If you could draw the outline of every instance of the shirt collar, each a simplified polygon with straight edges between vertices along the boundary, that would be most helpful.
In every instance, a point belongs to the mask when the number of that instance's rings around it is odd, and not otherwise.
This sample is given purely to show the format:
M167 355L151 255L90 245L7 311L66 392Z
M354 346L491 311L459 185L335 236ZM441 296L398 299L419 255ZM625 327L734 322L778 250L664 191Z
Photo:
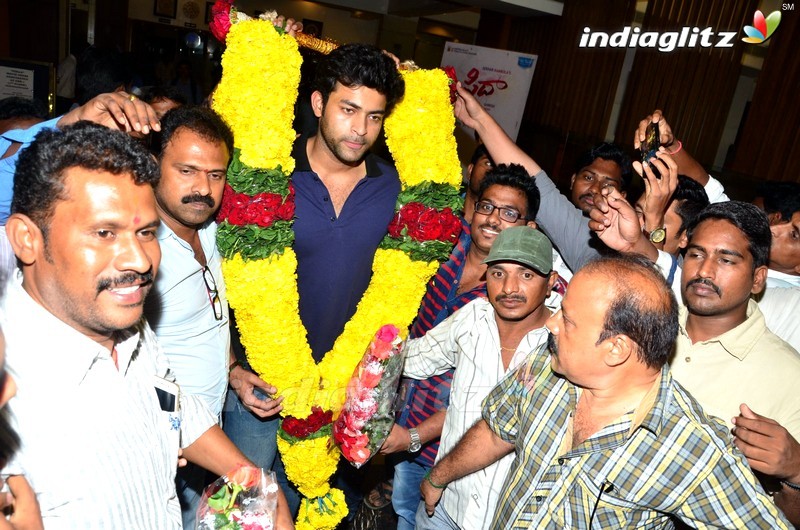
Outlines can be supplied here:
M773 283L775 287L800 287L800 276L789 274L772 269L768 269L767 279L768 287L771 287L770 283Z
M313 172L308 159L306 147L310 137L306 136L300 138L294 143L292 155L295 161L295 171L306 172ZM365 156L364 160L366 167L366 177L378 177L383 175L383 171L378 163L378 157L372 153L368 151Z
M634 412L631 422L631 427L629 433L629 437L639 427L649 430L655 435L658 436L665 422L665 411L667 408L667 402L671 398L672 390L672 378L667 364L661 370L660 376L654 383Z
M191 249L191 246L186 242L175 234L173 230L169 227L167 223L161 220L156 232L157 238L160 242L170 239L174 239L183 244L187 248ZM197 229L202 242L204 232L216 222L212 216L208 221Z
M51 352L41 359L48 364L48 368L64 379L78 385L82 382L96 361L103 357L110 359L111 354L107 349L58 318L33 299L22 286L22 276L19 272L10 285L6 308L14 307L13 315L7 312L7 320L12 325L20 326L20 336L24 337L25 344L13 346L29 348L31 352L19 352L23 354L45 351ZM142 335L141 331L145 320L141 320L135 326L120 332L115 346L120 373L126 374L131 362L136 358ZM34 326L38 329L48 329L48 334L38 334L34 332Z
M703 344L719 343L726 352L740 360L744 360L754 347L766 330L765 321L756 301L749 299L746 314L746 320L737 326L714 338L698 343ZM679 316L680 320L680 331L687 339L691 341L686 330L686 324L688 317L688 310L684 305L680 310Z

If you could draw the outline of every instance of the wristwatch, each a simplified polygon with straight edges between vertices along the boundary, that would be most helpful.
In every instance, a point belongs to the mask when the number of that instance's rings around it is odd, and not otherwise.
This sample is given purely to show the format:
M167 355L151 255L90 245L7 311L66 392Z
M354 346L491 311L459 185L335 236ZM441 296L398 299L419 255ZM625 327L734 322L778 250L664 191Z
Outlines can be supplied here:
M410 437L411 441L408 448L408 453L414 453L418 452L421 448L421 441L418 432L416 428L410 428L408 430Z
M665 227L661 227L655 229L648 234L650 242L656 244L663 243L666 238L666 231Z

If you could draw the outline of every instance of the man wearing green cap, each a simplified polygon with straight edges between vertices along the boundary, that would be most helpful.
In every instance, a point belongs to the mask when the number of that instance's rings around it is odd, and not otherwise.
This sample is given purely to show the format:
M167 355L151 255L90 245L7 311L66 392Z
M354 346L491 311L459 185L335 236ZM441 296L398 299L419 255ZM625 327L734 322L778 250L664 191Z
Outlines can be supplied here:
M552 245L546 236L531 226L512 226L498 234L484 263L488 265L486 276L487 299L479 298L464 306L420 338L409 341L406 345L405 376L422 379L437 375L455 367L448 410L442 432L439 455L446 455L470 427L480 418L481 401L503 377L546 341L547 333L544 324L551 314L544 303L558 275L552 269ZM426 515L422 503L417 513L417 528L486 528L492 519L500 490L514 456L498 461L477 474L465 477L448 485L433 519Z

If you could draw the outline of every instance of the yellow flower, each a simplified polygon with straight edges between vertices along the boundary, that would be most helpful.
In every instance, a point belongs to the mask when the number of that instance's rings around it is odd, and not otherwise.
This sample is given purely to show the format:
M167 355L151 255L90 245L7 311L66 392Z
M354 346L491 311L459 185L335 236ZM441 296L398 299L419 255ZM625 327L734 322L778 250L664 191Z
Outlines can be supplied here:
M447 75L440 69L427 70L401 71L405 84L405 95L385 121L386 142L391 152L403 184L406 188L427 181L449 184L457 188L461 181L461 170L454 135L455 119L449 99L449 81Z
M358 306L355 314L345 326L343 333L336 341L332 350L324 357L319 366L323 384L320 394L321 405L334 411L334 417L343 406L347 384L375 333L384 325L392 323L401 330L406 330L416 315L428 281L438 269L438 262L427 263L414 261L401 251L390 249L377 249L373 263L373 277Z
M296 256L290 247L282 253L263 260L245 261L238 254L232 259L223 260L222 266L230 306L235 309L238 328L251 366L263 379L277 388L279 394L284 396L284 414L303 418L310 414L319 377L298 311L299 298L296 282Z
M287 476L304 496L310 498L321 497L327 494L330 489L328 482L329 477L335 472L340 456L339 449L331 443L331 438L326 436L302 440L294 443L289 442L278 436L277 441Z
M256 19L232 24L226 40L226 50L222 57L223 76L214 94L213 107L225 120L233 130L236 146L241 149L241 162L256 168L280 168L288 175L294 170L294 161L291 156L295 133L291 128L300 77L301 57L297 48L297 41L288 35L279 35L270 22Z
M374 258L372 279L357 308L334 345L318 365L314 362L299 313L295 253L290 248L262 260L244 261L239 254L222 262L230 306L235 310L238 328L252 368L283 395L283 414L305 419L315 404L336 414L344 403L346 385L376 331L389 322L405 331L415 316L429 279L439 264L414 261L399 250L378 249ZM288 179L295 166L291 155L295 134L291 127L301 60L294 38L279 35L268 21L251 20L236 23L230 29L222 62L224 74L214 96L214 107L231 126L244 164L263 169L280 168ZM454 118L449 102L448 78L441 70L404 72L406 95L386 123L387 142L395 159L404 188L428 181L458 186L462 177L453 136ZM297 529L333 529L348 512L343 493L327 484L339 461L339 450L329 446L330 437L303 440L292 444L278 436L278 444L288 476L305 497L297 520Z
M338 524L348 513L344 493L338 489L331 489L328 495L324 497L313 499L303 499L299 510L295 527L298 530L333 530Z

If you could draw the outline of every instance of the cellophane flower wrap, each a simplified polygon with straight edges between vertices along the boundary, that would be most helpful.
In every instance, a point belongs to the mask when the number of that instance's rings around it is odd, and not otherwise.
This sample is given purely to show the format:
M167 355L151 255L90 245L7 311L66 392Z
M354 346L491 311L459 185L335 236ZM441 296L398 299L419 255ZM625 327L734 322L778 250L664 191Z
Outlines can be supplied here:
M230 473L221 477L205 489L201 497L197 512L196 530L274 530L277 512L279 487L274 472L252 467L243 466Z
M221 81L214 93L212 106L232 128L235 139L234 157L227 174L228 182L217 219L219 226L217 239L230 307L235 310L238 329L250 366L283 397L283 417L316 426L321 419L338 415L344 403L347 385L376 329L391 321L404 331L415 317L427 283L458 238L453 220L461 207L457 189L462 179L453 136L454 120L448 97L447 77L443 72L404 74L407 96L398 104L386 124L387 139L397 166L403 190L396 206L396 222L374 255L371 281L341 335L318 364L313 360L298 310L297 259L293 249L294 192L290 177L295 165L291 155L295 134L291 127L300 74L301 57L297 48L299 42L325 53L336 45L298 34L296 39L273 26L274 12L254 20L236 9L229 0L219 0L215 5L214 34L226 43ZM289 478L304 495L296 523L296 529L333 529L347 513L343 492L328 485L339 458L339 450L330 441L330 423L299 437L292 434L292 420L280 428L277 441ZM413 205L403 213L403 207L417 201L423 208Z
M344 457L357 468L361 467L376 453L390 433L395 419L395 410L394 403L403 366L402 342L397 326L389 324L384 326L378 331L357 367L348 385L345 403L333 427L333 436Z

